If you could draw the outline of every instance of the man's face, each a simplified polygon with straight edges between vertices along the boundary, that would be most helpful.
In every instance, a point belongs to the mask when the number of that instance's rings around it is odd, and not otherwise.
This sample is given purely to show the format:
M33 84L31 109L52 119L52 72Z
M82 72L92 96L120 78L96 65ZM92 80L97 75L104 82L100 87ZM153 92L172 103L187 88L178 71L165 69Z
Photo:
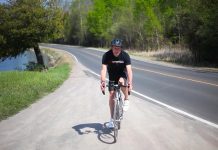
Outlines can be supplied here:
M121 51L121 47L116 46L112 46L112 51L114 56L118 57Z

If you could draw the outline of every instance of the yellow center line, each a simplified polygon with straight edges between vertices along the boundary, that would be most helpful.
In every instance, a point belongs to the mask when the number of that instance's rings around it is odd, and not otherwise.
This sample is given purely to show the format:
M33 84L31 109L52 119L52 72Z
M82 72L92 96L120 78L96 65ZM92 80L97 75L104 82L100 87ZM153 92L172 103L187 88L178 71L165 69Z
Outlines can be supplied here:
M169 74L159 72L146 69L136 68L138 67L133 67L131 68L139 70L153 73L158 74L165 76L172 77L174 78L186 80L199 83L204 84L205 84L218 87L218 85L216 84L211 83L197 80L187 78L183 77L181 77Z

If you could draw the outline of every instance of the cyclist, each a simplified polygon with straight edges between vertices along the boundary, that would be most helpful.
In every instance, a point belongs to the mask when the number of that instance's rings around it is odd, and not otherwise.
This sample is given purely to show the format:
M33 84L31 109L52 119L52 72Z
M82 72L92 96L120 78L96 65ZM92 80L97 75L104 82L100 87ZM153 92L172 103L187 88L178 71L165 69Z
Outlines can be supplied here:
M111 49L104 54L102 58L101 80L101 89L104 93L105 89L106 72L108 72L109 78L109 86L108 89L110 94L109 95L109 103L111 118L110 122L105 125L109 128L113 128L114 126L113 121L113 117L114 99L113 101L114 94L114 90L110 85L112 82L110 81L114 81L116 85L117 84L119 83L128 87L121 87L121 89L124 95L124 101L123 110L127 112L129 105L128 95L128 91L132 91L132 74L131 61L130 56L126 52L122 50L122 40L118 39L113 39L111 42Z

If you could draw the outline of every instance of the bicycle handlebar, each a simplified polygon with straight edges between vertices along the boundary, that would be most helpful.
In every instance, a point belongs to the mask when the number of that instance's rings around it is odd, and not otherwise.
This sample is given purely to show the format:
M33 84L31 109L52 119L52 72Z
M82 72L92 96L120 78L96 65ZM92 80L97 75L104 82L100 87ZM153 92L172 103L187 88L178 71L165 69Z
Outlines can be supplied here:
M127 85L115 84L111 86L114 86L116 88L124 87L128 87L129 89L129 86ZM105 95L105 91L102 91L102 94ZM130 95L130 91L128 91L128 95ZM108 87L109 87L109 85L105 85Z

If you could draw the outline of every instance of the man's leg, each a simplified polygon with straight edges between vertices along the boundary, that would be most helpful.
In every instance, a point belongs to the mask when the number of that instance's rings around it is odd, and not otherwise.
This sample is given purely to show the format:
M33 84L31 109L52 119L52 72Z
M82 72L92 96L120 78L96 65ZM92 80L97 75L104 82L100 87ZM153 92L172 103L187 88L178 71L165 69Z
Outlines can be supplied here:
M121 89L124 95L124 100L128 100L128 87L121 87ZM123 85L127 86L127 80L125 78L121 77L119 80L119 84L120 83Z
M114 91L110 91L109 89L109 104L111 119L110 120L106 125L107 128L112 128L110 129L114 128L113 119L114 104L114 99L113 101L114 95Z
M126 111L128 110L129 106L128 91L129 90L128 87L121 87L121 89L124 95L124 101L123 110ZM123 85L127 86L127 80L125 78L121 77L119 80L119 82Z
M113 114L114 104L114 99L113 101L114 97L114 91L109 91L109 95L110 93L109 98L109 104L110 110L111 118L113 118Z

